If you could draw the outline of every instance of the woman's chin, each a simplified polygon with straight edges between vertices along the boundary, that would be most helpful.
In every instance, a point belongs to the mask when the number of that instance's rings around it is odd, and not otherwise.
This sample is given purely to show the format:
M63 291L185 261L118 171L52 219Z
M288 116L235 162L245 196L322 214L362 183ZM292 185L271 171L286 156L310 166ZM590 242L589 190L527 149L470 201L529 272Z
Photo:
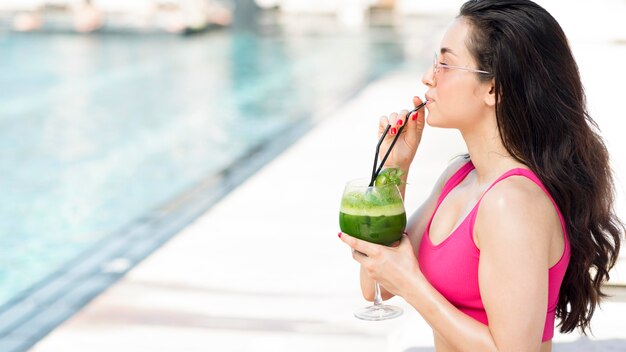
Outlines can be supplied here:
M431 127L440 127L437 120L436 116L429 114L426 119L426 124Z
M427 125L431 127L442 128L457 128L456 124L452 123L456 120L452 120L447 116L442 117L436 112L430 112L430 110L426 117L425 121Z
M451 126L444 121L439 120L436 118L427 118L426 120L426 124L430 127L447 129L445 128L456 128L455 126Z

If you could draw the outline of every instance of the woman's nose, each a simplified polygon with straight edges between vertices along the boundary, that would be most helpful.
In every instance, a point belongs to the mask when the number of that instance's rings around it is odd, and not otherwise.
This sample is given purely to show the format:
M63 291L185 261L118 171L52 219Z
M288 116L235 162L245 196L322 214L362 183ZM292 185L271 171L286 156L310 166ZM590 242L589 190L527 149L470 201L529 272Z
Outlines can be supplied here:
M430 87L434 86L435 82L434 75L432 68L430 69L428 69L427 72L423 75L422 79L422 83L427 86Z

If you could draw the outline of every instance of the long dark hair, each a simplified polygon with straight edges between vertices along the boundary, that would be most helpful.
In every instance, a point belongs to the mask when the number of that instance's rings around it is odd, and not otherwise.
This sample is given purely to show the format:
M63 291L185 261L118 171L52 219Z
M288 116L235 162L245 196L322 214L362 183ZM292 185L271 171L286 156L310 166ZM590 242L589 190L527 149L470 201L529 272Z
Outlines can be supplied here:
M572 332L577 326L585 334L596 306L605 295L600 286L609 279L609 270L614 266L619 253L621 237L625 231L624 224L617 218L614 208L614 187L607 148L598 133L599 127L586 110L586 99L577 66L565 35L556 20L539 5L527 0L470 0L461 7L459 16L470 24L470 32L466 44L479 69L493 73L477 76L482 80L495 82L497 124L504 146L513 157L530 168L547 188L564 215L571 248L571 258L560 291L556 314L561 319L560 332Z

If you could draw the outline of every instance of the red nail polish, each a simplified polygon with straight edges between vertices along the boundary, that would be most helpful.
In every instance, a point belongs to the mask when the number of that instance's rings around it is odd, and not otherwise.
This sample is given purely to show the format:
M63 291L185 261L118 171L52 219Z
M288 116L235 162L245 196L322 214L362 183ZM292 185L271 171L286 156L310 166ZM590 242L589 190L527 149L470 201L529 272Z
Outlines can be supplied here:
M342 233L340 231L338 234L339 239L340 238L341 238Z
M418 114L416 113L415 112L412 116L412 120L415 121L417 118Z
M391 135L395 135L397 130L396 130L395 126L394 128L391 128Z
M404 125L403 124L403 120L402 119L398 119L396 124L400 126Z

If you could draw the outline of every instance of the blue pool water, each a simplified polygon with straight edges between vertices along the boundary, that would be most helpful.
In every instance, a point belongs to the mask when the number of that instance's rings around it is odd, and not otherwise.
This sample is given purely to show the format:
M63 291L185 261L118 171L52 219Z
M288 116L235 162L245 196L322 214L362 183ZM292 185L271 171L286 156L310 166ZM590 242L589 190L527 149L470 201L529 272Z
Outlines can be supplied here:
M402 64L403 50L394 42L378 35L287 35L275 31L265 35L242 31L219 31L196 37L104 35L100 36L54 35L0 35L0 234L0 307L102 239L191 187L201 179L224 168L259 143L291 124L297 123L342 100L369 80Z

